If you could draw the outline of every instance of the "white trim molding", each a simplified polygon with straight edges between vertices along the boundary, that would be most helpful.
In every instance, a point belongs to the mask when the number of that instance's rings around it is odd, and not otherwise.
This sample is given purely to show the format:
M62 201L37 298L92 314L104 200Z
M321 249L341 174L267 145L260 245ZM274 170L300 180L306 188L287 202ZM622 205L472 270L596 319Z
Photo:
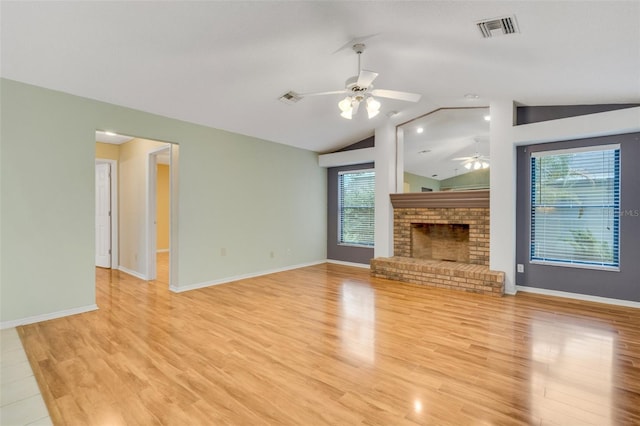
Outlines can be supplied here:
M119 169L117 160L106 159L102 158L95 158L95 164L102 163L110 164L111 204L111 264L110 268L115 269L119 261L119 208L118 204L119 196L118 171Z
M44 314L13 320L5 321L0 323L0 329L6 329L40 322L64 317L98 310L98 306L95 304L90 305Z
M199 283L179 287L171 286L168 288L173 292L178 293L218 285L230 283L244 279L248 279L271 274L281 272L327 263L327 260L322 260L280 268L253 273L240 275Z
M338 260L328 259L327 258L326 263L336 264L339 265L355 267L367 269L370 269L370 264L366 264L351 262L342 261Z
M326 154L322 154L318 156L318 162L320 167L336 167L373 162L375 159L375 148L364 148L362 149L358 149L346 151L342 151Z
M134 271L125 267L120 265L117 269L120 271L137 278L145 281L149 281L148 280L147 276L136 271Z
M517 291L525 292L544 295L573 299L577 300L594 302L640 309L640 302L608 298L597 296L587 295L567 292L547 289L535 288L536 287L521 286L517 285L516 287Z

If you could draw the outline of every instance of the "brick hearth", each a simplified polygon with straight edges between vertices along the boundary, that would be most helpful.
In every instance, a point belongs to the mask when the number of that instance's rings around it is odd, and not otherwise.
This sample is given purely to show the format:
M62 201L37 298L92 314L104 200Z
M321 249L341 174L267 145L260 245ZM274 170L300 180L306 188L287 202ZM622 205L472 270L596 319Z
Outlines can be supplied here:
M433 287L451 289L484 294L502 296L504 292L504 272L490 271L487 266L455 262L439 261L401 257L391 257L389 258L379 258L371 260L371 275L375 277L431 286Z
M462 192L446 192L399 194L391 194L394 210L394 258L376 258L371 261L371 274L377 277L431 286L492 295L502 295L504 291L504 272L489 271L489 191L466 191ZM463 224L469 226L469 259L468 263L412 258L411 249L412 227L416 224L435 224L456 225Z

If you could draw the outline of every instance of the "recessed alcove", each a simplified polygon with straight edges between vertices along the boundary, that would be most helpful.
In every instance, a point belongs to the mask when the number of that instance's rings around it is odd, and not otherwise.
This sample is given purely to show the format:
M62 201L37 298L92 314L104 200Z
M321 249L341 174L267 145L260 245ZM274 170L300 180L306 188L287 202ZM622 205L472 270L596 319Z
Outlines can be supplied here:
M449 224L427 223L411 223L411 257L419 259L438 260L468 263L469 259L469 224Z

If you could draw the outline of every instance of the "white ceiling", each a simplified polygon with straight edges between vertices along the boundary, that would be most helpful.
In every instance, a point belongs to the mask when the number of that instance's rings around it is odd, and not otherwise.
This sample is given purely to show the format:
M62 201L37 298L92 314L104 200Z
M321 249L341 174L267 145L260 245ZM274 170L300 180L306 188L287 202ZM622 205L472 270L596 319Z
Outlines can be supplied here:
M53 2L1 1L1 75L7 78L184 120L320 152L331 151L370 136L390 111L399 111L393 122L405 121L440 107L489 104L491 99L512 99L528 105L640 102L640 1L453 1L369 2L283 1L279 2L203 1ZM369 121L363 110L351 122L340 117L337 105L341 95L306 98L291 106L277 100L290 89L300 93L340 89L356 71L356 55L348 48L336 51L351 39L372 34L362 58L362 67L379 73L375 87L420 93L423 99L417 104L382 99L382 114ZM481 20L515 13L521 34L483 39L474 23ZM478 93L478 100L465 100L465 93Z
M99 142L119 145L125 143L134 139L133 137L129 136L116 134L112 132L108 131L103 131L97 130L95 133L96 142Z

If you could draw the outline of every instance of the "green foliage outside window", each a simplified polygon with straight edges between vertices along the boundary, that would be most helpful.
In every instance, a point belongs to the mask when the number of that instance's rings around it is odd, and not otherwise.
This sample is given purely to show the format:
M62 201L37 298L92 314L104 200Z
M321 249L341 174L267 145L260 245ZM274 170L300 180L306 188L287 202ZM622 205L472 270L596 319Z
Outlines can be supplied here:
M359 171L339 173L339 243L366 246L374 246L375 173L370 170Z

